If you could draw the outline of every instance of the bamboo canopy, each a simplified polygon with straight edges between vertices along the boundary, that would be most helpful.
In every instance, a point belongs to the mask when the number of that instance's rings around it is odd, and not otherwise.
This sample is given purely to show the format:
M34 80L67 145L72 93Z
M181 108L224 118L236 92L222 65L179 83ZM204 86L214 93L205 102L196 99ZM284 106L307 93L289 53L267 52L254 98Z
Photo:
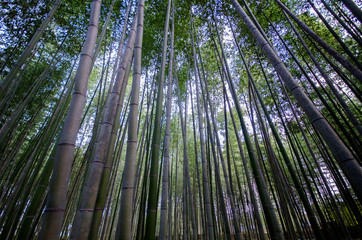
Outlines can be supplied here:
M231 0L192 1L166 0L161 1L75 0L25 1L5 0L0 3L0 154L0 239L209 239L362 239L362 16L361 3L353 0L334 1L330 0L270 1Z

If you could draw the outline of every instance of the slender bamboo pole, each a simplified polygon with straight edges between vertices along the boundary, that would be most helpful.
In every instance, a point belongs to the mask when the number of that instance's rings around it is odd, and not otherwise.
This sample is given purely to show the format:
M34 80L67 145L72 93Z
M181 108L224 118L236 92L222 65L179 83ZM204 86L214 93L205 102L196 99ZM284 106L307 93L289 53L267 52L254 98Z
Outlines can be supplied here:
M362 22L362 10L355 4L353 0L342 0L342 1L344 4L354 15L360 22L361 24Z
M151 240L155 238L156 227L156 223L158 200L157 190L158 174L158 166L160 145L161 133L162 126L161 125L162 104L163 98L163 92L166 57L167 39L169 27L169 21L171 5L171 0L168 0L167 12L166 15L164 32L163 43L163 47L161 65L160 73L159 78L156 108L155 118L154 123L154 130L152 140L152 145L150 177L150 182L148 204L147 210L146 227L146 236Z
M354 75L356 79L360 82L362 82L362 71L354 66L346 59L328 44L321 38L303 22L288 9L283 3L278 0L275 0L276 4L277 2L283 11L284 10L302 29L312 38L331 55L353 75ZM259 45L264 49L262 50L272 48L269 46L270 45L266 46L261 45L258 40ZM236 0L232 0L233 2L237 3ZM255 32L252 34L254 35L257 33ZM259 37L260 40L265 41L260 38ZM253 37L257 38L256 36ZM280 66L279 69L281 68Z
M164 150L162 181L161 211L160 214L160 221L159 240L166 240L168 237L168 226L170 219L167 220L168 215L167 214L168 208L168 204L167 198L168 200L169 182L169 167L170 149L171 115L172 93L172 87L173 83L172 81L173 77L172 72L173 72L174 48L174 25L175 21L174 12L174 7L175 3L173 1L172 6L172 23L170 41L171 39L170 50L169 72L168 79L169 79L167 89L166 115L165 137L164 140L164 147L163 152Z
M224 72L226 68L227 77L228 75L227 81L229 85L230 90L234 99L235 106L237 110L243 133L246 145L248 150L249 156L251 163L254 176L255 177L258 190L262 203L265 216L267 220L267 224L271 237L277 239L283 239L282 232L280 225L276 217L275 211L272 205L271 199L270 199L265 179L262 173L251 141L247 130L245 122L243 118L240 105L237 96L233 81L232 81L230 72L228 69L228 67L223 49L221 45L220 46L222 57L220 55L217 49L217 54L219 57L219 59L224 59L222 66L223 66ZM221 41L219 33L217 29L216 30L217 36L221 44ZM217 44L214 41L215 49Z
M133 196L135 177L135 166L137 154L138 124L138 114L139 94L141 75L142 39L143 41L143 24L144 0L140 0L138 4L138 16L137 31L135 45L133 78L132 91L129 114L128 137L126 155L124 170L124 176L121 188L121 195L119 217L116 235L116 239L128 240L132 239L132 216Z

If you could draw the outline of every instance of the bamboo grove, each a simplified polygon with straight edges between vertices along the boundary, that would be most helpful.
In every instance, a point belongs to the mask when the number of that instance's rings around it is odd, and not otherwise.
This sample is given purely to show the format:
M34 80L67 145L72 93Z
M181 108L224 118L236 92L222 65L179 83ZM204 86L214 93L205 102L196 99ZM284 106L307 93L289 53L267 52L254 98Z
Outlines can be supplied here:
M251 1L247 0L203 1L157 0L152 1L84 0L21 1L3 0L0 4L0 72L0 239L238 239L360 239L362 235L362 54L362 2L350 0Z

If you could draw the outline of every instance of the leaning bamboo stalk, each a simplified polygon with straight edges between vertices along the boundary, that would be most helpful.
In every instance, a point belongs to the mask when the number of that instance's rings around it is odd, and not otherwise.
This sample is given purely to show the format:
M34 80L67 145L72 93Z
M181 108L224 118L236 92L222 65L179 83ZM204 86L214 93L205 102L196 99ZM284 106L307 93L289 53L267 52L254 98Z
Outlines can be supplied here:
M155 84L150 84L151 90L150 88L147 92L146 87L148 90L149 83L148 85L147 76L147 68L146 71L146 75L144 87L143 91L144 91L143 95L144 97L146 90L148 95L147 98L146 103L147 107L146 109L146 113L143 118L144 120L142 124L142 130L140 135L139 133L139 140L142 143L138 145L138 158L137 162L135 182L134 184L136 188L136 190L134 194L134 199L138 199L140 194L141 196L142 194L143 188L141 192L139 190L141 183L145 181L144 180L141 174L143 169L145 172L145 168L142 168L144 161L145 163L145 157L144 157L146 153L148 148L147 148L149 140L150 121L149 117L150 111L150 107L151 97L154 96L154 90ZM139 116L143 115L141 110L143 107L143 102L145 98L140 102L142 102L139 111ZM139 121L138 130L136 131L139 131L140 123L142 121ZM142 208L139 208L139 212L140 214ZM152 81L153 83L154 81L154 77Z
M361 24L362 22L362 10L357 6L353 0L342 0L343 4L349 9L360 22Z
M362 32L357 25L345 11L341 9L341 7L336 4L334 5L337 9L338 14L345 20L350 27L357 35L360 35Z
M310 58L313 62L323 77L341 105L345 111L348 117L352 123L358 131L361 136L362 134L362 128L360 124L348 106L343 99L340 94L334 86L332 82L327 74L316 59L299 32L294 26L287 15L286 16L286 17L293 30L297 36L305 50L306 50Z
M120 117L124 100L124 93L126 89L126 86L123 86L121 92L121 96L123 96L119 101L116 111L114 125L113 123L110 139L107 148L106 156L104 162L102 176L100 182L98 193L94 208L94 212L92 217L92 221L90 231L89 239L98 239L98 233L101 222L102 217L104 208L105 208L107 195L109 191L109 187L111 174L114 169L113 168L115 160L115 156L114 158L116 148L115 147L117 140L118 129L120 129L121 119ZM129 79L131 68L130 70L131 66L129 65L126 70L125 79ZM123 117L123 121L125 120Z
M147 197L146 193L147 191L147 187L150 171L150 158L151 150L150 152L151 141L151 137L152 131L154 124L152 120L153 118L155 106L156 87L155 85L150 93L148 101L147 116L147 123L146 142L144 152L142 157L145 161L145 166L142 181L142 187L141 200L139 214L137 230L136 239L143 239L144 237L145 222L146 202ZM149 106L151 106L150 114L149 111Z
M342 225L342 230L344 230L344 232L348 234L348 230L347 230L345 225L337 203L336 203L332 193L329 185L328 184L327 180L321 169L320 165L314 152L310 144L302 126L301 125L300 120L297 115L294 109L295 108L292 108L292 112L295 119L299 127L301 133L309 151L312 158L314 162L315 163L320 176L322 179L326 189L329 195L330 200L334 208L337 215L338 219ZM287 99L289 103L290 106L291 104L289 96L287 96ZM295 138L297 141L296 137Z
M353 31L347 24L347 23L343 21L329 5L323 0L321 0L325 7L333 16L344 28L354 39L362 48L362 41L361 37L354 32Z
M19 239L24 239L28 237L32 233L31 228L36 224L35 217L41 213L41 209L40 208L45 198L45 194L52 171L54 163L54 159L55 153L56 148L54 148L52 153L48 159L46 164L43 169L38 183L34 191L35 192L30 203L31 204L25 213L24 221L21 224L18 230ZM61 116L65 111L67 104L67 99L71 98L70 97L71 89L70 87L67 90L64 88L62 95L59 101L50 121L49 127L52 125L53 129L50 136L55 135L57 131L56 130L60 123L60 119L56 119L57 116ZM76 61L74 61L73 68L74 66Z
M351 80L351 78L344 73L343 73L342 69L332 62L331 60L314 42L309 39L311 41L309 41L319 53L332 68L338 75L343 81L351 90L354 94L356 98L360 101L362 101L362 92L359 87L358 87L356 82Z
M55 239L59 238L61 228L65 209L68 185L68 181L72 165L75 143L80 124L81 116L85 103L88 80L91 69L91 63L96 40L98 31L98 27L101 4L101 0L93 0L91 9L90 22L80 61L76 76L75 77L75 86L67 117L65 121L58 145L54 165L54 169L48 194L48 198L44 214L39 239Z
M122 30L121 38L119 42L116 59L114 65L111 77L110 85L109 90L107 94L106 98L104 101L104 105L103 114L101 118L103 119L109 104L110 98L112 91L112 87L114 83L114 81L120 69L120 58L122 57L122 53L121 55L124 45L124 41L126 34L127 27L130 9L132 2L132 0L129 0L129 2L127 6L126 14L125 15L125 19Z
M355 76L358 81L362 82L362 71L354 66L346 59L340 54L321 38L302 21L289 10L283 3L278 0L274 0L278 3L282 10L286 12L301 28L323 48L327 52L332 56L342 65L353 75ZM264 49L271 49L271 45L265 46L261 45L260 40L264 41L265 41L262 37L257 39L261 39L256 41L258 41L259 45L264 47L262 47L264 52L265 50ZM253 29L252 33L256 39L256 32ZM255 27L248 24L251 28L247 27L249 28L249 30ZM237 2L233 0L232 0L233 4ZM241 8L237 8L235 4L234 6L238 9L242 9ZM279 69L283 67L281 66L280 65Z
M328 22L316 7L313 3L312 1L308 0L309 4L311 5L313 9L317 14L327 28L336 40L344 50L351 60L353 60L356 65L360 69L362 69L362 67L358 60L353 54L347 46L342 40L340 36L339 36Z
M272 25L271 25L276 32L284 46L287 51L288 51L295 62L316 93L326 109L327 109L330 115L342 132L354 151L358 154L360 154L358 139L358 138L354 131L352 131L349 133L347 132L346 127L342 125L342 124L337 116L336 112L339 113L343 120L344 120L345 124L349 126L351 124L345 118L340 108L335 105L335 108L333 109L320 92L316 85L311 79L308 74L294 54L292 52L281 36L272 24ZM327 94L327 97L329 97L332 104L334 105L334 101L333 100L330 96L330 94ZM307 65L309 68L309 64L305 61ZM319 83L319 80L316 76L316 78ZM311 70L313 74L315 73ZM357 137L352 137L354 135ZM303 55L302 58L304 59Z
M254 79L247 65L243 54L238 44L236 44L241 58L247 72L248 77L249 81L252 85L260 103L264 113L268 121L268 122L281 153L291 175L293 182L295 185L299 195L303 203L307 213L313 229L316 234L319 234L320 230L319 229L317 221L316 223L316 218L312 210L308 201L307 197L302 189L302 187L296 176L295 170L291 164L287 153L279 135L268 113L263 101L262 97L256 87ZM321 238L321 236L318 237Z
M56 63L53 58L51 63L50 64L44 71L36 80L34 84L28 91L25 98L23 100L17 107L16 109L1 128L0 131L0 142L3 142L4 138L9 134L9 132L16 130L16 126L19 122L18 120L23 115L21 115L26 107L35 95L39 90L49 74L51 68L53 68ZM56 53L54 57L58 54Z
M308 128L308 125L305 125L306 129L310 134L315 144L319 150L322 157L325 161L327 165L331 164L335 166L329 168L332 172L332 176L336 176L337 178L334 178L334 180L337 184L338 187L346 199L352 199L351 194L350 196L349 191L341 190L343 189L339 186L339 182L338 178L340 176L340 172L336 168L335 164L331 161L332 157L328 154L326 147L323 142L319 142L323 145L323 149L319 146L315 139ZM286 124L281 113L281 111L278 106L281 106L280 101L281 100L276 101L275 97L271 88L269 80L265 77L265 73L263 69L262 67L263 74L267 83L269 91L270 92L278 112L278 114L282 122L283 127L286 129L286 133L288 137L288 139L292 139L289 135L289 131L287 129ZM290 145L291 151L296 152L297 152L296 148L293 142L291 141L290 140ZM349 202L349 206L352 207L357 206L354 204L354 200L351 201L353 202ZM361 218L361 217L357 215L356 214L356 218L359 223ZM335 175L334 170L335 168L337 173L338 172L337 176ZM283 110L284 118L286 118L285 113ZM296 157L299 157L299 154L295 154ZM316 132L317 135L320 139L318 132ZM359 211L354 211L355 213L359 213ZM325 155L323 151L326 151ZM355 210L358 208L354 208ZM292 109L294 112L293 108ZM348 193L347 195L345 194Z
M249 18L236 0L231 0L238 13L241 17L264 52L265 54L289 89L301 107L305 112L308 118L313 125L319 132L331 150L342 170L351 183L352 187L355 191L358 198L362 200L362 176L362 169L354 157L346 146L313 103L303 91L296 81L292 76L280 58L272 49ZM356 74L357 79L362 80L362 74L359 70L355 69L357 71L351 71L358 74Z
M107 203L105 206L106 212L103 217L104 219L102 229L100 229L100 236L93 236L95 235L90 236L90 239L106 239L110 238L108 234L112 235L113 229L113 222L115 221L118 204L116 204L116 207L111 207L115 203L119 202L119 197L120 189L116 187L117 178L120 179L120 184L122 184L123 178L123 171L120 177L118 177L118 174L120 166L120 159L122 154L127 131L123 126L127 126L129 120L128 116L124 116L122 124L120 129L124 129L123 133L118 136L117 144L119 147L114 154L114 159L115 165L112 169L110 180L111 184L108 191ZM91 234L92 232L95 230L91 230ZM117 209L112 209L112 208L116 208ZM126 106L128 107L128 103Z
M39 44L39 45L35 47L28 59L24 64L24 66L20 71L19 75L12 81L11 86L9 86L10 89L6 92L4 92L4 96L0 97L1 100L0 105L1 115L2 115L7 112L9 108L12 101L13 100L20 85L20 79L22 79L25 74L27 68L30 64L32 62L31 60L35 54L38 50L41 54L43 52L44 48L44 44ZM40 59L39 57L37 63L39 63Z

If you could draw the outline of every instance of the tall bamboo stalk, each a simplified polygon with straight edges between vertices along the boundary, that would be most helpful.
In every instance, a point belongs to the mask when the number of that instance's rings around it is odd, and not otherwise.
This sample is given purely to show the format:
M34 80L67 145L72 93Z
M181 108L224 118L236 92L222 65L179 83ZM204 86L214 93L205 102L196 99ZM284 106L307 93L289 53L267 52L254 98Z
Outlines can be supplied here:
M63 128L58 145L55 159L53 175L52 176L45 210L42 222L42 228L39 237L41 239L58 239L59 237L65 210L69 176L72 165L75 143L80 124L81 116L85 103L88 80L91 69L92 58L98 31L98 27L101 4L101 0L93 0L91 10L90 21L87 34L75 79L75 86L67 116Z

